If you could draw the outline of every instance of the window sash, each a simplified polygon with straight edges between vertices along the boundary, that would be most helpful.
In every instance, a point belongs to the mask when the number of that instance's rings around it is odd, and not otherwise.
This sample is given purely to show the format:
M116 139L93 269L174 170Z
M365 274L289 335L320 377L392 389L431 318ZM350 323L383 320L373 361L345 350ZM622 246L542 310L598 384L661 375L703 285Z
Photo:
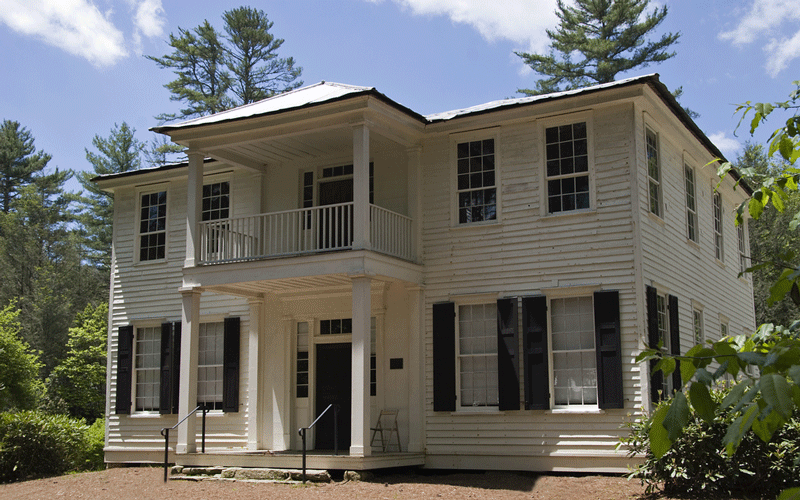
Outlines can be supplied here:
M495 139L482 140L458 143L457 148L456 171L458 224L496 220L497 214L496 166L495 159Z
M697 231L697 220L696 201L695 178L694 171L690 166L685 166L686 205L687 209L687 237L691 240L697 242L698 238Z
M229 218L230 208L230 183L226 181L204 185L201 212L201 220L205 221L225 219Z
M462 305L458 306L457 358L459 387L459 408L492 407L499 407L497 340L497 308L496 303Z
M713 196L713 208L714 230L715 255L717 259L721 261L725 259L724 258L722 216L722 205L720 193L716 192Z
M134 363L135 411L159 411L160 391L161 327L141 327L136 329Z
M223 397L224 346L224 322L215 322L213 323L201 323L198 347L197 405L205 404L214 409L222 409Z
M649 202L650 212L657 216L661 217L661 186L660 165L658 145L658 136L651 130L646 128L646 152L647 162Z
M551 326L553 402L555 406L598 405L597 368L593 300L591 296L581 297L558 298L550 300Z
M738 244L740 260L740 272L744 273L748 267L748 258L746 252L745 227L744 229L745 220L743 220L741 224L737 226Z
M703 323L702 314L701 310L693 309L693 323L695 343L698 344L702 344L704 341Z
M589 168L588 151L588 135L586 122L578 122L570 124L545 128L546 177L548 208L548 213L555 213L586 209L590 208Z
M165 251L166 245L167 191L162 191L150 193L140 195L139 245L139 261L164 259L166 255Z

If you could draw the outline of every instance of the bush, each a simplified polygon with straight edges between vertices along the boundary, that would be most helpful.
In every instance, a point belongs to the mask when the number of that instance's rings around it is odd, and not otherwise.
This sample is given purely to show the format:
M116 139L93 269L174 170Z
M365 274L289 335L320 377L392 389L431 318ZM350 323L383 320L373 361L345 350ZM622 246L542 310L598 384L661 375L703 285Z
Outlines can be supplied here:
M722 443L729 424L733 421L733 417L727 413L717 414L712 424L706 422L693 412L682 434L663 457L657 459L650 451L648 434L652 423L650 418L644 418L630 424L631 434L621 442L629 448L630 455L645 455L645 462L631 471L629 478L639 478L649 494L662 485L666 495L683 495L706 498L712 496L720 497L743 496L750 498L774 498L784 489L800 485L800 421L793 419L777 431L769 443L764 442L751 431L746 434L741 444L732 456L728 456ZM719 402L727 392L721 390L712 391L712 396Z
M102 453L104 428L101 419L89 428L83 419L73 419L63 415L50 415L35 411L25 411L16 413L0 413L0 482L9 482L27 478L61 474L71 471L93 470L102 466Z

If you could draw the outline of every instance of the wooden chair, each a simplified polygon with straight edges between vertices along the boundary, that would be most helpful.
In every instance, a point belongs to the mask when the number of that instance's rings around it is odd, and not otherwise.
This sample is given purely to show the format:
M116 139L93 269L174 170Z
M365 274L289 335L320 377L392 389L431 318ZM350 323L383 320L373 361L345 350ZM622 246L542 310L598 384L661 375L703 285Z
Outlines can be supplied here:
M383 452L386 452L389 447L392 443L392 435L395 436L398 452L402 452L401 448L397 420L399 410L395 409L385 409L380 412L378 420L375 427L371 428L372 434L370 445L375 446L376 437L380 439L380 446Z

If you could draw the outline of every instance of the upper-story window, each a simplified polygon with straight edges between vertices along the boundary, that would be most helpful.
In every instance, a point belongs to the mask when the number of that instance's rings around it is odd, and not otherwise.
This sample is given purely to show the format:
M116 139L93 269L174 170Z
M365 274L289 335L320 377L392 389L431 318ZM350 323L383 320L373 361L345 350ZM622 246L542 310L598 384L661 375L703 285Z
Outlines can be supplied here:
M495 143L494 139L457 143L457 196L458 218L459 224L496 220L497 216L497 202L495 156Z
M649 205L650 212L660 217L662 216L661 185L661 172L659 150L658 135L647 127L646 132L646 148L648 179Z
M548 206L548 213L557 213L590 208L588 145L587 122L578 122L573 124L550 127L545 128L546 156L546 175Z
M166 255L166 231L167 197L166 190L152 193L142 194L141 199L139 237L139 261L164 259Z
M685 164L685 181L686 199L687 221L687 236L691 241L698 242L698 223L696 205L695 174L694 169Z
M723 234L722 217L722 202L720 193L715 192L713 196L713 210L714 232L714 239L715 255L717 259L721 261L724 260Z
M202 221L225 219L229 218L230 202L230 183L227 181L203 185L203 194L201 216Z

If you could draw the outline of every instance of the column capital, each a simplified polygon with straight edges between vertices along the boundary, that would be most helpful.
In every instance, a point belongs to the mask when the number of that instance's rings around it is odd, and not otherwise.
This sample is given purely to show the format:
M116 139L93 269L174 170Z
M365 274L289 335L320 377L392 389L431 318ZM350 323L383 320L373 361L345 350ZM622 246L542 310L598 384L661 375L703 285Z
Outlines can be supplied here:
M185 297L187 297L195 294L200 295L204 292L203 291L202 287L180 287L178 290L181 295Z

